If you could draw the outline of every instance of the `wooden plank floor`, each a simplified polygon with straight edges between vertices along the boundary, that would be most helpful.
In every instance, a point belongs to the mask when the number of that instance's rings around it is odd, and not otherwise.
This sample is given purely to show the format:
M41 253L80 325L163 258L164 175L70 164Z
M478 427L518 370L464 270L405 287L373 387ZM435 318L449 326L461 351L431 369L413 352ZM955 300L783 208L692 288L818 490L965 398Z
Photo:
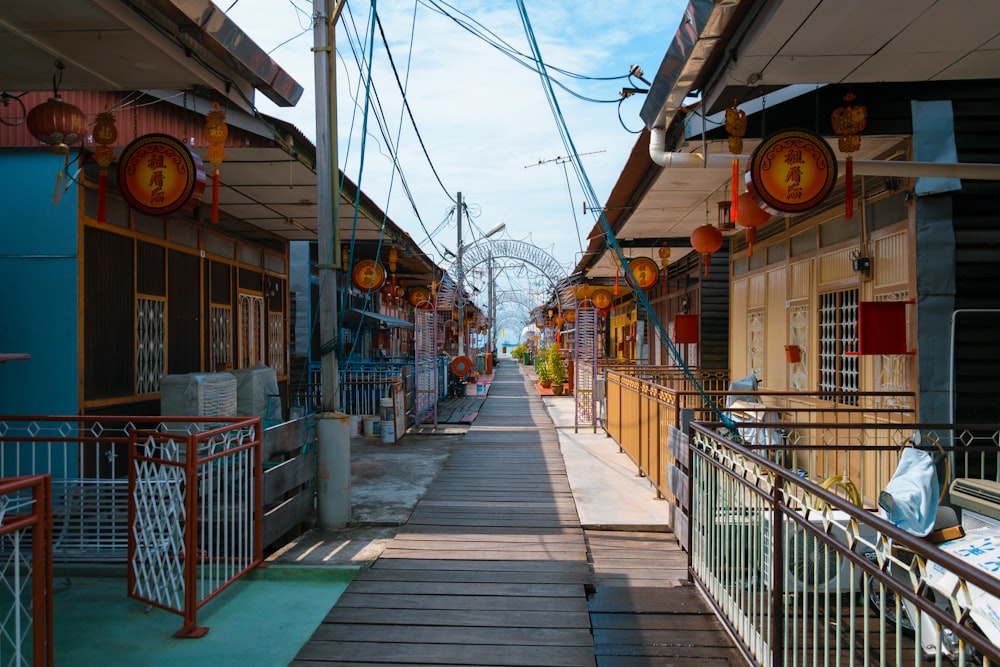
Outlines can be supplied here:
M650 667L659 665L714 667L746 665L745 660L698 590L687 582L687 558L672 533L588 531L586 537L593 568L595 590L589 601L597 665L601 667Z
M554 666L692 664L696 655L706 666L724 665L736 651L719 643L718 623L691 586L680 585L686 561L671 534L587 533L581 529L554 426L541 401L514 364L501 364L486 400L474 422L408 520L372 567L360 572L292 663L293 667L364 665L523 665ZM641 646L644 641L657 642L653 648Z

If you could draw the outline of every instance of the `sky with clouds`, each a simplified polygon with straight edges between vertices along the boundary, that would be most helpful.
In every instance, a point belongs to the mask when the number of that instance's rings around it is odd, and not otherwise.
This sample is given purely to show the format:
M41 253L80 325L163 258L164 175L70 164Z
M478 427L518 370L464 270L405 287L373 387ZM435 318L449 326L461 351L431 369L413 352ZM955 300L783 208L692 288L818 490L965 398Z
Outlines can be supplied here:
M446 265L438 250L443 246L455 251L457 236L453 200L460 191L473 217L462 226L466 244L502 220L507 237L535 244L572 271L595 221L573 169L561 159L568 155L538 74L521 64L532 52L525 27L514 0L414 0L377 3L381 32L376 24L372 52L370 2L349 1L337 26L337 76L340 167L438 262ZM651 81L682 17L687 0L524 0L528 19L545 66L571 72L573 77L553 71L551 76L580 96L614 103L587 102L556 86L555 93L564 121L599 202L605 202L637 138L641 94L617 103L622 87L645 84L625 78L632 64L639 65ZM309 139L315 139L313 31L309 22L313 4L305 0L225 0L220 7L306 89L297 107L283 110L258 94L258 110L295 124ZM469 25L494 42L525 55L518 61L459 24ZM424 148L402 105L402 86ZM383 32L400 82L390 68ZM369 111L365 141L361 139L366 105ZM391 155L397 155L399 172L394 173ZM372 81L367 102L365 83Z

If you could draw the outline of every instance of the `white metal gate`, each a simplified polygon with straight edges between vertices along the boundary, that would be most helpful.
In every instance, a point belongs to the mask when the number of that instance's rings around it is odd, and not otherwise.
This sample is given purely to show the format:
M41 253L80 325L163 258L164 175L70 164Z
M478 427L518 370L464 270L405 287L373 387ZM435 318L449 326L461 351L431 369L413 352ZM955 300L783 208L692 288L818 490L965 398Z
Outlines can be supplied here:
M579 304L576 313L574 380L575 426L577 430L582 426L590 427L597 431L597 403L595 391L597 383L597 311L590 300L584 300Z
M431 309L425 310L418 309L415 313L415 425L431 421L437 427L437 411L438 385L436 351L437 353L436 330L436 310Z

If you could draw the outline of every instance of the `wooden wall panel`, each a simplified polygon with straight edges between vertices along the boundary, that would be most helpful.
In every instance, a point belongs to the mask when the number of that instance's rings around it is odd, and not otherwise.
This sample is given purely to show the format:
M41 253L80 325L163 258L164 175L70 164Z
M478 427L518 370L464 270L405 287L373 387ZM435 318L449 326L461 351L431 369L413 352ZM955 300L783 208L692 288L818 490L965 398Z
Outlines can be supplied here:
M875 289L894 286L906 286L909 278L909 250L908 235L905 231L874 240L873 279Z
M760 308L766 306L766 294L767 296L766 275L763 273L759 273L749 277L748 281L747 302L747 308Z
M788 364L785 359L784 346L788 341L788 324L786 303L788 299L788 270L783 266L766 273L767 281L767 290L765 350L765 369L762 384L769 389L780 390L787 389Z
M818 274L818 284L822 285L840 281L855 277L852 264L852 256L856 249L855 247L849 247L819 257Z
M788 298L792 300L809 299L811 295L812 277L812 259L804 261L801 261L791 265L790 270L790 274Z
M735 378L747 376L747 333L746 318L748 297L747 299L749 279L734 279L732 286L731 314L730 341L730 376Z

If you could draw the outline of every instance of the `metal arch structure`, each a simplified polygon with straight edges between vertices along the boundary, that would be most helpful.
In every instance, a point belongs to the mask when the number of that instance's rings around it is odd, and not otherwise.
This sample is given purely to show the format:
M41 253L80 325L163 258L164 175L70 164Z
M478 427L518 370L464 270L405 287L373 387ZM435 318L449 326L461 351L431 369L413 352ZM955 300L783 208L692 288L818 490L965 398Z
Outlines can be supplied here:
M524 309L524 312L528 313L532 310L540 305L522 292L517 291L513 292L509 291L505 291L496 296L495 301L497 307L513 304L520 306Z
M531 320L530 314L526 311L522 309L514 309L506 308L496 313L496 322L517 320L526 323Z
M514 313L507 312L497 315L496 326L518 331L530 322L530 318Z
M570 283L570 279L564 267L551 255L534 245L521 241L510 239L499 239L474 243L462 248L460 262L456 259L448 269L449 273L453 273L458 281L464 283L464 278L474 268L495 259L512 259L521 261L534 267L549 280L551 290L559 295L561 308L572 309L576 307L575 291L565 289ZM436 307L440 309L454 306L458 297L456 284L447 283L436 293Z

